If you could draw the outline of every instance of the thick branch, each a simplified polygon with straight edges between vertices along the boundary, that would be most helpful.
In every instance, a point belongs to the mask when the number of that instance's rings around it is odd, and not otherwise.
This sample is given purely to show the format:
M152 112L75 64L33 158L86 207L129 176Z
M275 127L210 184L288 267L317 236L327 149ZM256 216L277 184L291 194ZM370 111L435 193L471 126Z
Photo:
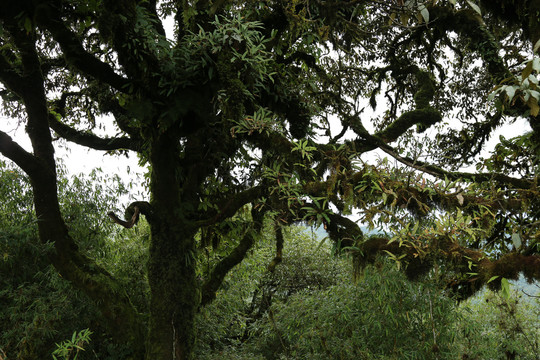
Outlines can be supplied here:
M141 201L131 203L126 209L125 214L126 219L130 220L122 220L112 211L107 214L114 222L126 228L132 228L139 220L139 216L141 213L145 215L150 222L152 218L152 214L151 205L147 202Z
M102 2L103 7L100 22L106 26L100 26L100 31L104 35L110 37L112 46L116 52L118 61L128 77L139 80L138 84L143 86L143 79L149 96L154 96L154 90L148 90L154 87L149 84L157 86L162 76L156 76L148 69L158 69L162 67L156 55L158 55L152 47L147 44L147 40L153 42L163 36L163 29L160 29L152 12L138 12L138 8L143 2L131 0L107 0ZM154 23L152 34L145 34L150 28L144 30L138 29L137 21L140 16L145 17L149 24Z
M84 132L76 130L58 120L55 115L49 113L49 125L58 135L67 140L96 150L108 150L129 149L134 151L138 151L138 143L127 137L115 138L101 138L94 134L88 132Z
M326 181L315 181L306 183L303 188L303 193L317 197L328 197L331 192L329 200L339 207L340 198L337 196L343 191L343 187L361 187L363 191L350 194L358 201L365 203L378 203L384 207L392 208L396 207L405 208L417 215L425 215L436 208L450 210L458 208L487 207L493 210L512 211L523 211L523 205L530 201L531 191L526 189L522 190L513 197L504 192L497 192L497 196L484 196L480 194L470 195L466 193L450 193L441 188L433 187L427 188L425 184L411 179L388 176L380 174L374 176L382 176L375 182L372 178L371 170L367 168L348 175L343 174L334 179L330 179Z
M442 120L442 117L439 111L431 107L430 104L435 94L435 86L430 74L417 68L416 66L410 66L405 69L399 69L406 73L411 72L415 74L418 84L418 89L414 96L416 106L415 110L409 111L404 113L396 120L383 130L375 134L378 138L382 139L384 143L389 143L395 141L413 125L418 124L417 129L418 132L423 132L430 126Z
M19 96L21 96L24 88L22 78L17 72L5 58L4 56L0 55L0 80L8 89L12 91Z
M254 187L239 193L234 194L219 204L219 211L215 215L208 219L200 221L197 225L201 227L209 226L232 216L241 208L245 205L254 201L263 195L265 188L262 186L256 186Z
M276 238L276 254L275 256L268 266L268 270L269 272L273 272L278 264L282 262L282 254L284 242L283 230L281 226L277 223L275 224Z
M387 153L402 163L413 168L441 179L457 180L461 179L465 181L488 182L496 182L500 184L509 184L518 189L529 189L533 185L533 181L511 177L501 173L477 173L455 172L451 172L431 164L405 157L400 156L390 145L381 145L380 148Z
M43 74L41 72L41 68L39 56L37 48L35 35L19 28L16 24L7 21L5 25L12 36L20 57L22 65L21 88L19 95L23 101L26 109L27 119L26 131L31 141L34 155L37 158L47 166L50 171L54 172L56 167L51 136L47 121L48 112Z
M363 233L357 223L339 214L332 213L328 214L330 222L327 226L327 230L332 240L339 243L339 245L341 248L353 246L356 242L363 238Z
M201 307L211 302L215 297L217 291L221 285L225 277L229 271L243 260L247 252L253 245L255 237L255 230L249 227L245 232L239 244L223 259L215 266L211 274L202 287Z
M520 273L524 274L527 280L540 280L540 255L534 255L527 256L517 253L509 253L496 260L491 260L480 251L463 247L443 236L444 237L435 238L427 244L423 243L417 245L423 251L419 252L410 246L400 246L400 242L381 237L373 237L362 243L357 244L359 250L355 256L355 266L360 269L367 264L375 262L378 255L384 255L391 254L396 257L405 256L399 260L406 264L405 272L409 278L415 279L431 270L439 259L450 265L453 270L459 274L458 276L449 275L448 288L461 299L468 298L487 284L493 289L500 289L502 278L513 279L518 279Z
M386 143L390 143L396 140L410 128L416 124L424 124L428 126L436 123L442 120L441 114L436 110L432 108L427 108L423 109L418 109L410 111L404 113L384 130L375 134L379 137Z
M224 258L215 266L210 275L202 287L201 307L211 302L215 297L217 291L221 285L227 273L244 259L248 251L253 245L256 234L262 229L262 218L263 214L253 209L251 211L254 223L252 227L247 228L239 244Z
M13 141L11 137L4 132L0 131L0 152L5 156L11 160L16 164L31 177L38 177L44 169L36 158L30 153L23 149L20 145Z
M442 31L453 31L470 40L469 45L473 51L478 52L487 66L488 72L492 75L494 83L498 84L504 79L513 76L505 65L500 53L500 47L494 36L490 33L482 19L473 9L465 9L455 12L447 7L437 6L429 9L435 20L433 25Z
M125 92L129 81L116 73L109 65L96 58L85 50L80 40L75 33L70 30L55 14L60 14L56 10L49 6L44 5L40 7L42 15L37 17L39 25L49 30L60 46L67 62L74 66L82 72L104 83L108 84L119 91Z
M387 144L384 140L377 136L369 134L366 129L362 126L360 119L357 117L350 118L353 130L359 135L358 139L353 141L356 148L361 148L363 152L379 148L405 165L440 179L460 180L482 182L496 182L500 185L509 184L518 189L529 189L533 184L531 180L515 178L501 173L478 173L456 172L451 172L434 165L424 162L401 156L391 145Z

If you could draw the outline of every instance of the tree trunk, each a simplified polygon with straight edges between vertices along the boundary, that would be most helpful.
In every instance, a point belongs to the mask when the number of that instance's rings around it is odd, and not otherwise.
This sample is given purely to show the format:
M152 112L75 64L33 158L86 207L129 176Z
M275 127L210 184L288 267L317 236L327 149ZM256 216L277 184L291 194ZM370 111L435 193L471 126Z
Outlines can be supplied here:
M86 293L91 299L95 301L104 317L108 329L113 337L120 343L128 343L134 351L129 359L142 359L144 350L144 335L142 318L136 311L120 285L111 275L89 258L79 252L76 244L69 234L66 226L62 219L57 199L54 172L47 176L43 175L39 180L32 179L35 209L38 220L39 239L44 243L53 242L56 250L48 255L51 262L58 272L75 287Z
M197 230L192 221L197 205L194 201L197 197L195 188L186 195L182 185L189 181L185 176L189 171L179 165L180 154L178 148L178 141L162 133L153 143L150 153L152 168L150 189L151 193L152 220L150 224L152 237L149 251L148 278L150 289L150 311L149 326L146 347L146 360L184 360L191 359L195 338L194 319L200 300L199 289L195 276L197 257L196 258L195 235Z
M183 360L190 359L195 340L194 319L199 301L199 292L195 277L194 241L192 236L186 235L182 228L171 228L157 233L153 232L148 271L148 277L151 291L149 328L146 359L151 360Z

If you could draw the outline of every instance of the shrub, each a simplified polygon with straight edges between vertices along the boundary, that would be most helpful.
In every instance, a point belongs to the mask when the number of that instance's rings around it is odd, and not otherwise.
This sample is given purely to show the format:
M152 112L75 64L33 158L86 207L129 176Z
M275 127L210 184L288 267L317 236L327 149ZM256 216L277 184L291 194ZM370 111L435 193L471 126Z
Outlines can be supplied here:
M0 161L0 214L0 358L25 360L50 359L56 344L69 337L75 330L89 328L94 334L86 352L79 355L79 359L93 359L108 360L125 358L128 349L113 344L100 325L101 316L91 301L83 294L75 289L54 270L47 257L48 251L52 251L50 245L40 243L37 236L36 220L33 212L32 193L27 178L17 170ZM87 178L72 177L68 180L60 169L59 186L62 210L69 230L82 240L78 245L126 282L126 289L141 307L145 306L145 289L140 285L139 274L134 269L144 268L144 254L142 241L135 236L130 239L108 223L105 215L117 202L117 196L123 192L118 179L111 179L96 171ZM145 238L144 229L138 236Z
M466 301L460 308L463 315L463 319L458 328L460 350L467 359L494 359L492 360L503 359L540 360L540 300L536 298L526 298L521 294L514 290L509 298L505 298L502 294L487 290L481 295Z
M199 336L197 353L199 359L244 359L255 359L259 357L241 346L252 336L257 336L260 320L272 302L283 302L299 291L313 291L326 288L338 282L344 277L348 277L350 268L345 261L332 255L330 247L323 244L309 234L305 227L297 226L284 230L284 239L283 260L272 273L268 271L268 266L274 257L275 245L274 233L268 225L251 254L228 274L215 300L198 313L198 330Z
M451 326L455 318L456 310L453 302L432 286L422 283L412 283L391 264L384 264L381 269L370 267L365 269L361 281L355 284L351 282L343 282L325 289L307 293L303 291L292 297L285 303L278 304L272 307L267 319L265 328L258 338L256 345L267 359L285 358L290 359L444 359L455 358L455 352L452 348L454 334Z

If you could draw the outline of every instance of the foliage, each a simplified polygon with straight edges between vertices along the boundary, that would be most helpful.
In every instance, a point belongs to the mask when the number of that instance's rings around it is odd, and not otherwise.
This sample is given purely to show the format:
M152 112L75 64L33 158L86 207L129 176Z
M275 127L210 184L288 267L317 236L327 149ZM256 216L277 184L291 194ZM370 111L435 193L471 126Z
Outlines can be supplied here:
M481 295L471 299L459 307L462 314L462 319L458 324L460 351L470 359L508 359L508 358L537 360L540 346L540 306L538 298L528 298L514 289L508 299L499 294L487 291Z
M308 292L326 288L348 278L350 272L348 261L330 256L330 250L326 245L320 246L319 241L311 237L305 227L300 226L288 228L284 235L283 261L271 272L267 269L272 260L273 242L272 222L267 222L266 238L261 239L251 254L238 266L229 273L223 283L223 287L213 302L201 310L198 320L199 343L197 349L198 356L209 356L209 359L225 354L246 351L241 345L252 336L258 336L260 319L265 316L271 304L285 302L291 296L300 291ZM249 350L246 355L255 356Z
M97 354L104 359L114 359L126 353L125 349L112 343L104 331L101 318L96 308L85 295L59 276L50 264L47 256L52 250L52 245L39 243L32 207L32 193L25 175L1 162L0 185L5 199L0 206L0 253L2 257L0 265L0 347L8 358L26 359L49 358L54 348L54 343L66 338L76 329L91 327L96 341L87 348L92 353L78 358L86 358ZM126 290L132 294L135 302L139 299L135 295L145 292L144 288L136 285L140 273L141 261L133 243L139 239L132 237L129 244L115 228L95 214L116 204L116 194L111 189L122 189L118 179L105 177L98 170L87 177L61 177L60 186L63 208L71 231L86 241L79 243L98 258L110 269L125 278ZM113 244L112 239L118 239ZM135 270L138 266L139 274Z
M84 351L84 345L90 342L90 337L92 333L89 329L85 329L78 332L74 332L71 339L66 340L59 344L57 344L57 350L53 351L52 356L54 360L58 360L57 356L64 360L77 359L80 351Z
M538 300L525 302L515 293L507 300L494 293L486 293L482 299L471 300L459 308L433 284L410 282L397 270L394 262L382 262L376 267L366 267L358 275L358 283L351 283L349 258L338 257L324 240L313 238L310 230L303 227L284 228L283 260L269 273L268 266L272 263L275 249L275 222L268 218L260 239L245 260L228 274L215 300L199 311L197 325L199 337L195 355L201 359L216 359L323 358L449 358L466 355L470 358L506 358L507 353L525 359L534 359L538 345ZM51 247L37 242L31 206L31 193L22 174L3 165L1 186L4 192L17 195L2 203L2 213L14 215L2 217L1 249L4 257L0 268L2 275L0 298L2 304L0 348L6 356L27 359L55 357L121 359L130 354L126 348L115 346L103 332L99 313L86 297L55 274L45 256ZM145 244L148 239L147 224L141 223L135 233L118 230L68 201L64 201L75 225L87 221L86 226L70 228L74 233L92 229L87 251L96 251L92 244L102 243L95 255L100 263L124 281L124 288L143 312L148 306L144 266L148 255ZM122 187L114 179L112 183L96 171L90 178L77 177L62 183L62 197L78 196L80 204L90 209L107 207L106 201L115 197L107 189ZM238 241L234 232L223 238L212 253L212 241L204 242L215 258L201 259L203 277L206 260L211 268ZM92 342L83 346L81 341L89 334L73 330L89 325L95 333ZM101 194L96 199L83 194L91 190ZM82 346L87 350L78 354L76 346ZM27 263L29 255L38 262Z
M273 307L269 313L263 332L257 340L261 345L260 349L267 359L285 358L290 359L386 359L403 358L418 359L431 358L448 359L455 358L456 354L453 348L454 336L451 326L455 322L456 311L455 304L432 285L408 282L401 273L397 272L394 265L385 263L379 269L370 267L365 269L362 278L358 283L342 282L323 290L299 293L286 302Z
M300 291L306 292L323 289L342 281L350 280L350 268L346 259L334 259L326 239L313 239L305 227L291 227L284 233L285 241L283 260L279 265L264 275L259 284L258 293L254 295L255 307L259 313L264 312L266 307L274 301L285 302L291 296Z

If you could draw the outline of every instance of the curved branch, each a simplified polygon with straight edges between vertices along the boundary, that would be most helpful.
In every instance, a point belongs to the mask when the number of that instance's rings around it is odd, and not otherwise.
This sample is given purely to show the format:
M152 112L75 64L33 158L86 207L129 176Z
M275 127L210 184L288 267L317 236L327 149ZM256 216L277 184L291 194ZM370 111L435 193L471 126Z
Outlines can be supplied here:
M113 219L113 221L122 226L126 228L131 228L137 223L139 219L139 215L140 211L138 207L136 205L134 208L134 212L130 220L126 221L122 220L116 215L112 211L107 214L109 217Z
M379 137L385 143L389 143L396 140L411 127L417 123L417 132L423 132L430 126L442 120L442 117L439 111L429 105L433 99L435 92L434 82L431 78L431 74L419 69L415 66L410 66L405 69L399 69L400 73L414 73L418 83L418 89L414 96L416 109L404 113L382 131L376 133L375 136Z
M218 206L220 209L210 218L199 222L196 224L200 227L209 226L214 224L225 219L234 215L241 208L245 205L252 202L263 195L265 187L259 185L239 193L234 194L220 203Z
M49 114L48 118L50 127L61 137L69 141L97 150L110 150L127 149L137 151L139 147L136 141L126 137L114 138L102 138L92 133L79 131L74 129L58 120L55 115Z
M12 139L9 135L2 131L0 131L0 153L2 154L11 160L27 173L31 177L38 177L44 171L44 167L40 163L37 158L30 153L23 149L19 144L12 140Z
M151 205L147 202L141 201L131 203L126 209L125 214L126 219L130 220L123 220L118 217L114 212L110 211L107 215L116 223L126 228L131 228L138 223L140 214L145 215L150 222L152 218L152 214Z
M501 173L477 173L455 172L451 172L431 164L405 157L400 156L390 145L382 144L379 148L400 162L415 169L436 177L442 179L459 180L457 179L469 180L479 182L491 182L495 181L501 184L509 184L520 189L528 189L533 185L533 181L511 177Z
M363 239L363 233L357 223L341 215L334 213L327 214L330 219L330 223L327 224L327 230L329 235L331 239L339 243L341 248L353 246L359 240Z
M480 15L471 9L463 9L458 11L454 11L447 7L439 6L435 6L429 9L434 18L433 25L442 31L453 31L470 40L469 47L481 55L482 59L487 65L488 72L492 75L494 83L497 84L504 79L512 76L500 54L500 48L497 41L487 28Z
M254 242L256 233L260 232L262 225L262 215L257 211L252 209L251 213L254 220L253 226L247 229L239 243L232 251L215 266L210 275L202 287L202 296L200 306L203 306L209 303L215 298L217 290L218 290L227 274L231 269L242 261L246 255L248 250L252 247Z
M520 189L528 189L533 185L533 181L529 180L516 178L500 173L478 173L456 172L451 172L434 165L428 163L402 156L390 145L378 136L369 134L367 130L362 125L360 119L353 117L350 122L354 126L350 126L360 138L352 141L357 149L362 149L362 152L372 150L379 148L397 160L405 165L433 176L439 179L445 179L456 180L460 179L481 182L491 182L495 181L501 184L509 184Z

